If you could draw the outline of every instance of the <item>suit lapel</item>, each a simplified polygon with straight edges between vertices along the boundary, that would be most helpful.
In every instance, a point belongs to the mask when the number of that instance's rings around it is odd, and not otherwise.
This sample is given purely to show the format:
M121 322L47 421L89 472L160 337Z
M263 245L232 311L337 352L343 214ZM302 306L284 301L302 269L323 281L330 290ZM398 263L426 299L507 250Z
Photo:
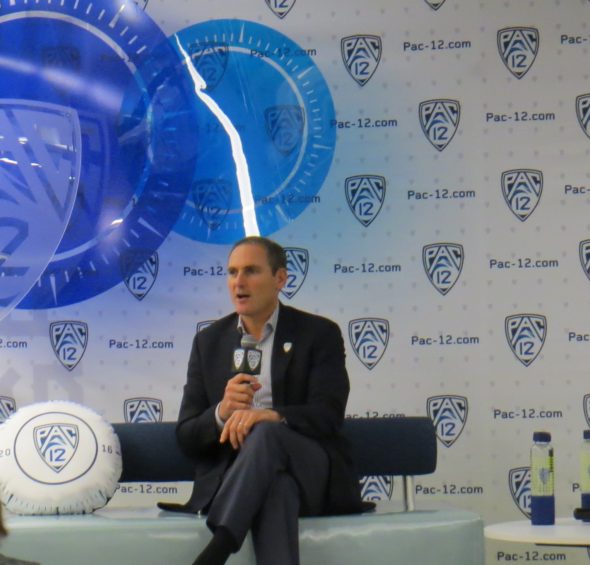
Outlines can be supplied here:
M272 357L271 375L273 402L274 406L285 404L286 378L286 372L296 346L295 331L289 310L281 304L280 307L278 320L274 338Z

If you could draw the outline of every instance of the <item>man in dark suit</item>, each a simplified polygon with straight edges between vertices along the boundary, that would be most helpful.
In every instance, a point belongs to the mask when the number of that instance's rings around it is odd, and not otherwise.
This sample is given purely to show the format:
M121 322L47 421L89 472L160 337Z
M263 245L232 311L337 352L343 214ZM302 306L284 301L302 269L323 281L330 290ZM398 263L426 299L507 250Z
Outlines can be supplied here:
M297 516L358 512L362 510L358 483L344 438L340 435L349 389L343 340L339 328L332 321L279 304L278 296L287 279L285 251L278 244L265 238L249 237L235 243L228 260L228 287L235 311L198 333L194 339L177 427L177 437L183 450L195 458L196 470L194 490L185 510L205 512L214 537L193 564L212 565L225 563L230 554L239 549L247 533L251 530L258 565L295 565L299 564ZM262 352L261 375L231 374L232 358L244 335L248 334Z

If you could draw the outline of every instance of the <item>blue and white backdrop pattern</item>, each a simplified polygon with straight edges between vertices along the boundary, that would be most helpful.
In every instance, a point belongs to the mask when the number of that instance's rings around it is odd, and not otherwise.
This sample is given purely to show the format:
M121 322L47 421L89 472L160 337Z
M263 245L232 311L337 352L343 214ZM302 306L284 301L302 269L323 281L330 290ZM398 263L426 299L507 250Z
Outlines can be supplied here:
M0 3L0 179L0 420L27 403L62 398L86 404L112 421L151 422L176 418L193 332L229 311L224 276L229 243L248 232L273 236L288 249L290 274L283 301L334 318L343 330L352 385L348 416L428 415L435 421L440 448L437 473L417 480L416 496L422 506L446 503L480 512L488 522L521 519L528 513L528 451L533 429L551 430L556 446L557 513L568 516L578 503L577 451L583 429L590 426L590 386L586 373L590 349L590 169L590 79L587 69L590 15L589 0L554 1L378 0L355 2L292 0L146 0L64 0ZM402 488L382 476L363 482L367 497L398 497ZM585 551L541 552L540 557L587 563ZM533 558L501 547L487 556L491 562ZM38 41L32 47L25 37L34 32ZM157 494L150 485L138 494Z

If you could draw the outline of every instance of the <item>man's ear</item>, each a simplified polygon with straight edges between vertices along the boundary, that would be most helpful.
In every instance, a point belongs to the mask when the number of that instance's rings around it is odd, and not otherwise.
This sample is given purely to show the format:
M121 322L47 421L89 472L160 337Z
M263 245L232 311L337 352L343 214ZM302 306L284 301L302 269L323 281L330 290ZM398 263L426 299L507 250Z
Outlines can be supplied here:
M278 290L279 290L283 288L287 281L287 269L283 268L279 268L275 274L276 285Z

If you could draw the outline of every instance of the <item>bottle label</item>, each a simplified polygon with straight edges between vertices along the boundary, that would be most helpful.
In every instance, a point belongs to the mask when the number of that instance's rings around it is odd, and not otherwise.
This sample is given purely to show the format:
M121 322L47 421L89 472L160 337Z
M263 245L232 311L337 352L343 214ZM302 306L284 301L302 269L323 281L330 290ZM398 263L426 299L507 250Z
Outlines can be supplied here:
M531 494L534 496L549 496L554 494L554 479L553 460L549 459L544 466L531 470Z

